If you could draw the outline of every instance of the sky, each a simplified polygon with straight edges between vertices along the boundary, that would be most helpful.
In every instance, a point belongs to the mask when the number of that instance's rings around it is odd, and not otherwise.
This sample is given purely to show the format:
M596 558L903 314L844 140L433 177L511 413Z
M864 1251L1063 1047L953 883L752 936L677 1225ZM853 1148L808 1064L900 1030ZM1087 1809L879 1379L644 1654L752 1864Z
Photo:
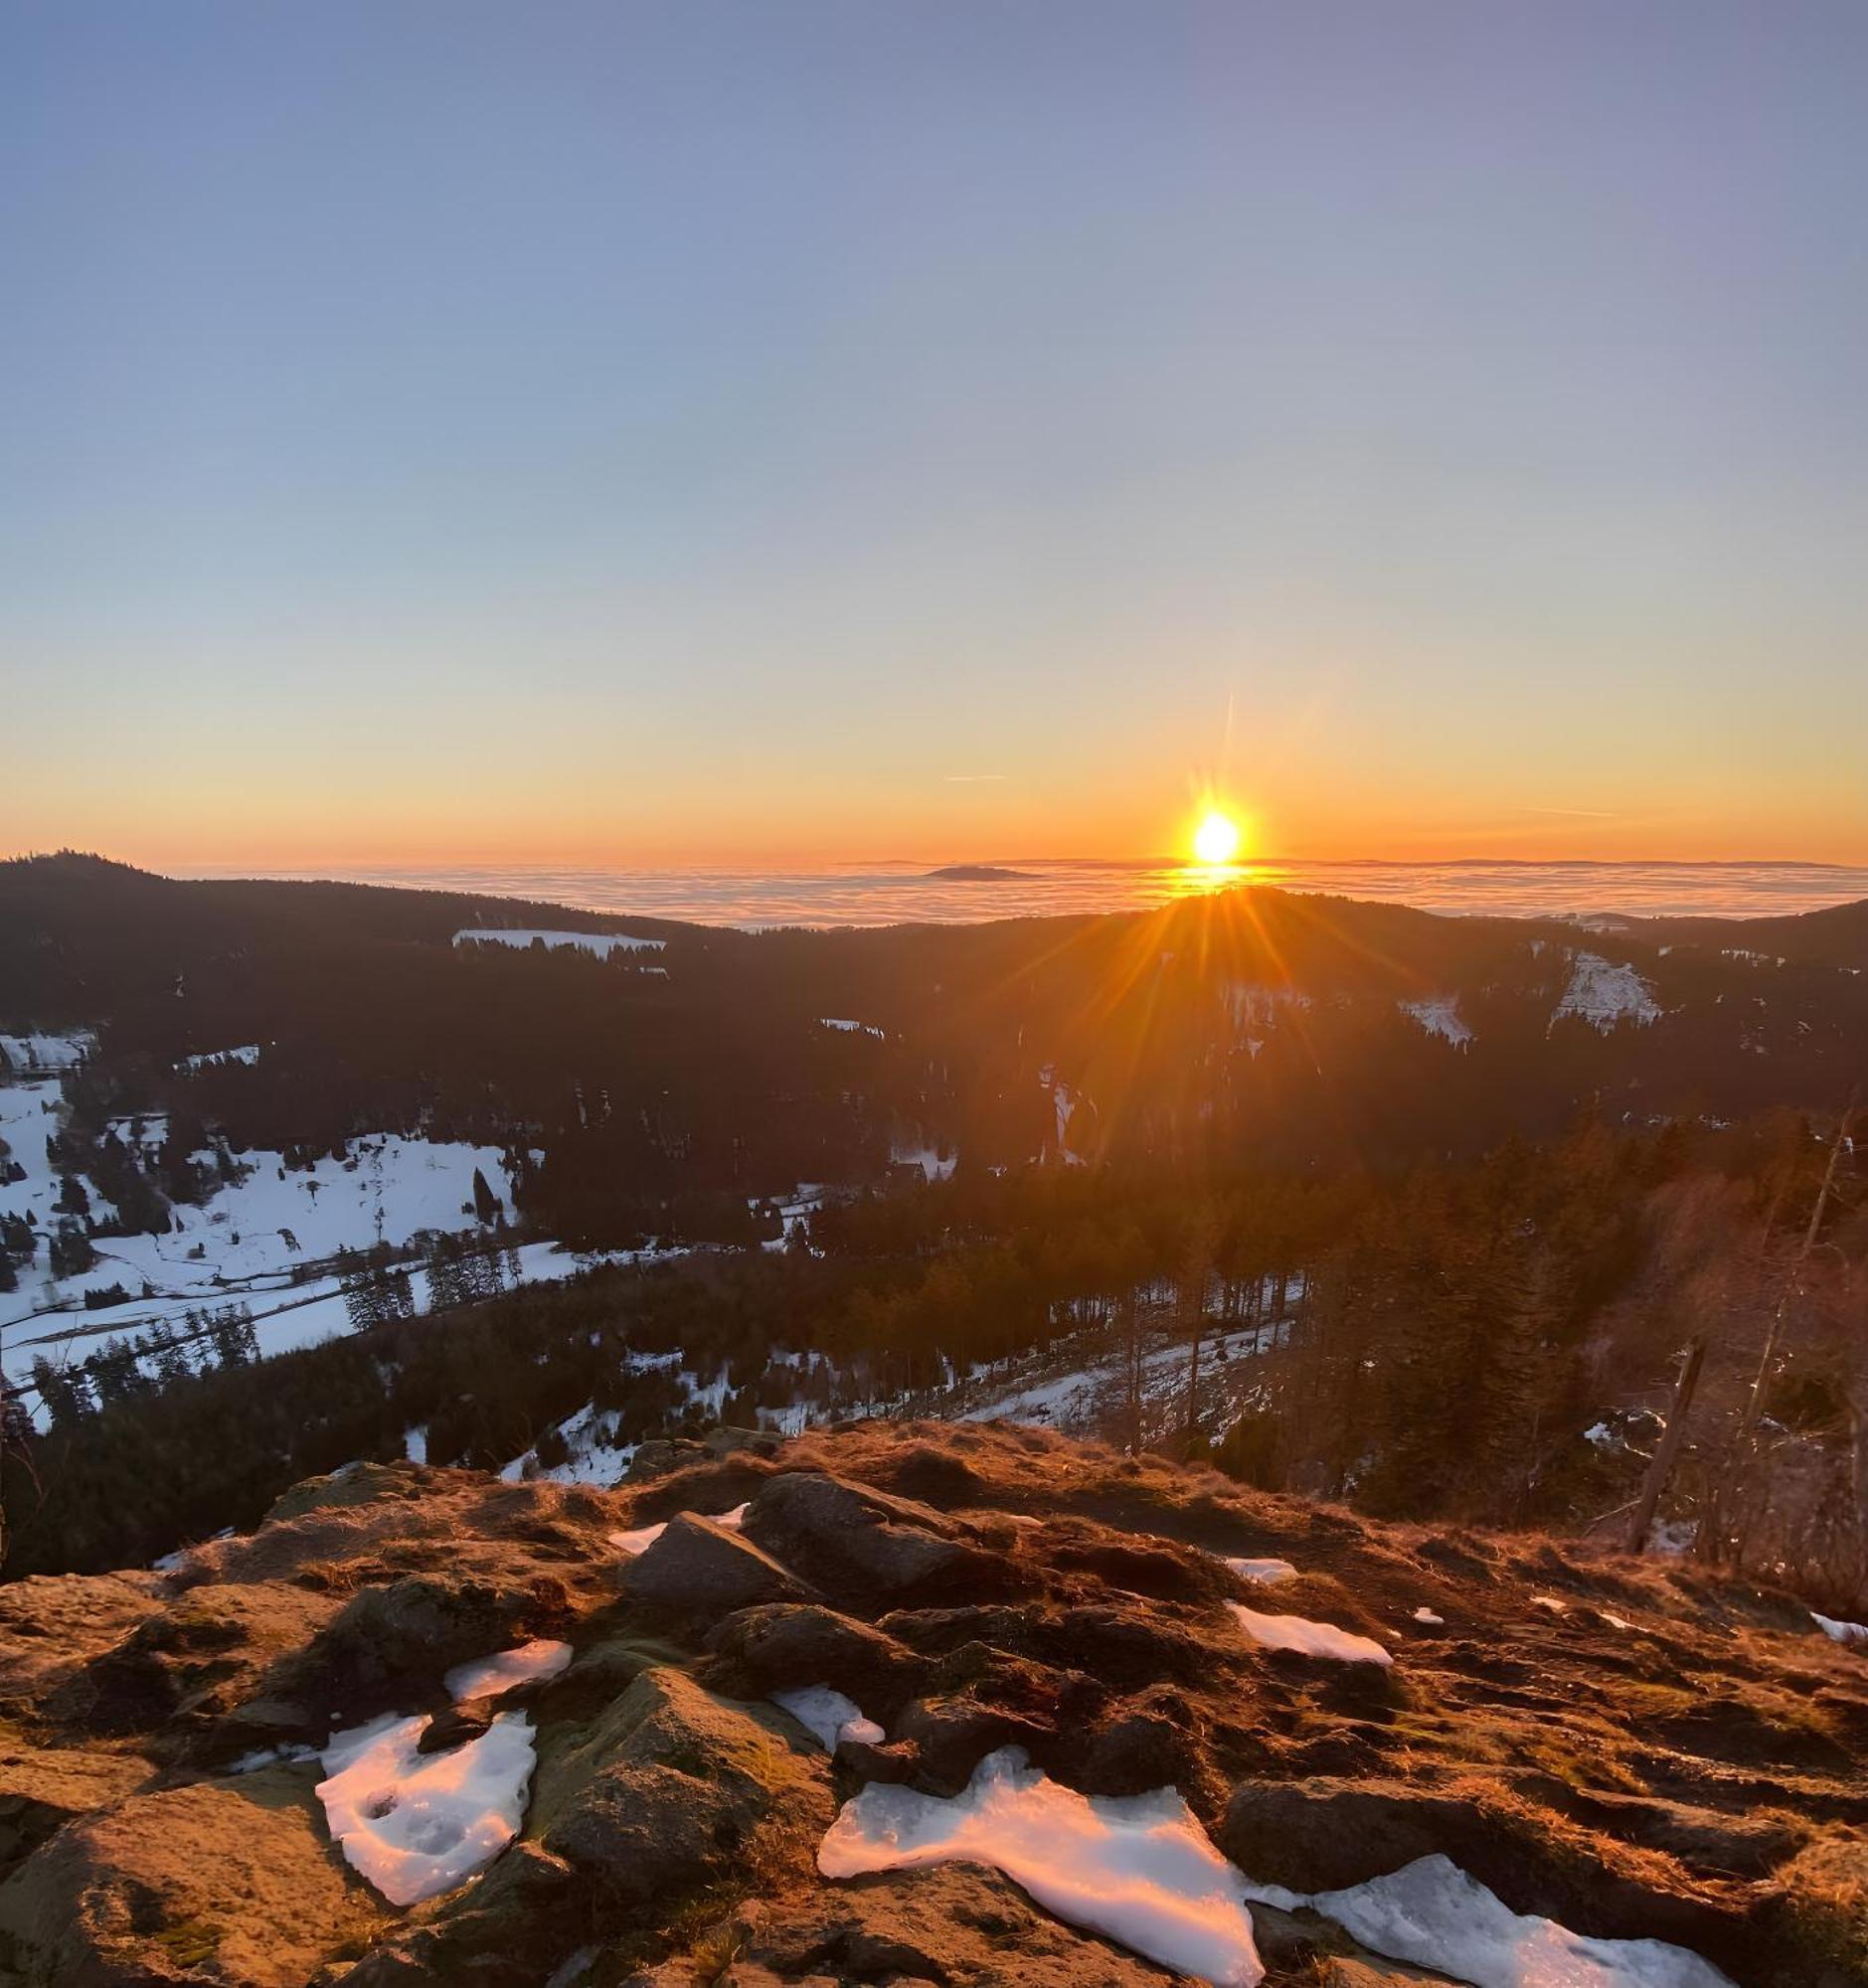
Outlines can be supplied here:
M1855 0L5 0L0 34L0 853L75 845L157 867L488 861L652 864L1156 854L1215 793L1268 855L1868 859L1868 9Z

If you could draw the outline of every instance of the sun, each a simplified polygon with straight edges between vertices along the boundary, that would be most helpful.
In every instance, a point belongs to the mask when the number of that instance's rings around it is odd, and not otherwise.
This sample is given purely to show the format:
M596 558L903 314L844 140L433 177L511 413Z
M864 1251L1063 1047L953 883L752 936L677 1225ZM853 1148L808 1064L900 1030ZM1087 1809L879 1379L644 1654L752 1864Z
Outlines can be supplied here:
M1194 856L1200 865L1212 868L1228 867L1236 860L1242 844L1242 835L1239 825L1225 813L1215 810L1207 813L1199 823L1193 835L1192 845Z

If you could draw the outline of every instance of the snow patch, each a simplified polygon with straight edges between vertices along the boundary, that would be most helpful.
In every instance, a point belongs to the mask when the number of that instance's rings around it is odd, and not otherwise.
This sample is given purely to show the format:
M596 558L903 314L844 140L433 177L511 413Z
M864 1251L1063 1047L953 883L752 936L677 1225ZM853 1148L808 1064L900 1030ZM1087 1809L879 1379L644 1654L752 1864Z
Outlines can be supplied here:
M1392 1655L1377 1641L1333 1625L1293 1615L1263 1614L1242 1604L1229 1602L1229 1607L1248 1635L1263 1646L1336 1661L1373 1663L1385 1667L1392 1665Z
M523 1683L555 1677L569 1667L573 1652L569 1643L547 1639L537 1639L493 1655L456 1666L445 1674L444 1687L455 1704L499 1697Z
M818 1018L818 1025L823 1028L844 1033L859 1033L886 1040L886 1031L880 1027L853 1019L841 1018Z
M1599 955L1582 951L1573 955L1571 978L1552 1016L1552 1023L1571 1015L1583 1020L1604 1033L1610 1033L1624 1019L1642 1027L1659 1019L1661 1011L1650 986L1631 965L1613 963Z
M845 1739L870 1743L881 1743L887 1738L884 1728L864 1716L859 1706L845 1695L827 1686L815 1685L771 1693L770 1700L813 1734L828 1752L834 1752L839 1742Z
M1404 1001L1399 1004L1403 1011L1415 1019L1429 1034L1439 1036L1453 1046L1463 1047L1472 1040L1472 1031L1457 1013L1457 996L1438 996L1416 1001Z
M521 1828L535 1751L531 1722L522 1714L502 1714L477 1739L449 1751L422 1755L418 1743L430 1723L425 1715L402 1719L393 1714L333 1737L321 1756L327 1777L317 1787L332 1837L341 1845L346 1861L395 1905L408 1905L452 1890L499 1855Z
M1829 1617L1811 1610L1812 1618L1823 1633L1838 1643L1846 1645L1859 1644L1868 1645L1868 1625Z
M1424 1605L1413 1610L1411 1619L1418 1623L1429 1626L1444 1626L1444 1617Z
M1333 1892L1299 1896L1279 1887L1246 1886L1248 1898L1289 1911L1306 1905L1334 1920L1365 1946L1394 1959L1422 1964L1480 1988L1735 1988L1729 1978L1693 1952L1661 1941L1597 1939L1580 1935L1550 1919L1514 1913L1494 1895L1442 1855L1434 1854L1368 1883Z
M1296 1577L1298 1570L1286 1560L1272 1558L1259 1559L1245 1558L1227 1558L1224 1563L1230 1570L1245 1579L1260 1583L1271 1584Z
M1254 1988L1265 1977L1254 1939L1244 1879L1212 1846L1180 1795L1170 1788L1138 1796L1091 1799L1052 1781L1015 1746L982 1759L964 1793L947 1800L902 1786L872 1784L843 1806L818 1851L818 1869L828 1879L962 1860L994 1866L1057 1917L1118 1941L1150 1960L1225 1988Z

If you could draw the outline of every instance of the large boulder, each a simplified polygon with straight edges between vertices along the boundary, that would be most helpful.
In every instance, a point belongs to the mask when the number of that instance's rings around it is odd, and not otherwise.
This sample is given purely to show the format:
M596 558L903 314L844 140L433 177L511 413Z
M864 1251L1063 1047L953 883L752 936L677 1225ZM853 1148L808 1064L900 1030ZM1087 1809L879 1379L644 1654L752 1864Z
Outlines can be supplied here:
M771 1479L751 1501L741 1527L745 1536L835 1598L859 1605L882 1606L945 1598L982 1599L1011 1585L1011 1563L967 1538L958 1524L928 1506L817 1473L791 1473Z
M761 1855L761 1838L777 1831L812 1851L835 1809L823 1754L792 1736L789 1724L773 1709L720 1699L677 1670L645 1671L573 1747L540 1768L532 1829L544 1851L587 1877L599 1897L610 1903L643 1904L745 1869Z
M826 1757L773 1709L720 1699L675 1669L646 1670L591 1724L568 1735L544 1734L525 1834L481 1879L372 1952L346 1980L346 1988L390 1988L405 1982L472 1982L476 1988L531 1988L591 1938L649 1935L717 1890L728 1905L749 1887L783 1892L804 1879L835 1811Z
M158 1984L214 1982L220 1988L300 1988L326 1960L370 1936L382 1918L366 1888L346 1870L324 1831L308 1773L274 1768L231 1782L206 1782L123 1799L64 1828L0 1886L0 1932L10 1939L25 1980L52 1988L158 1988Z
M79 1667L50 1695L45 1710L61 1723L100 1735L148 1734L166 1728L173 1742L205 1731L249 1695L274 1663L305 1648L338 1611L334 1600L283 1581L190 1590L144 1617L126 1637Z
M0 1717L37 1712L51 1695L88 1662L123 1641L134 1629L161 1609L166 1585L153 1572L89 1575L35 1575L0 1585Z
M757 1545L708 1519L686 1512L669 1520L660 1536L629 1563L622 1580L628 1598L712 1622L739 1609L760 1604L810 1599L811 1590L780 1563Z
M828 1684L867 1707L891 1708L917 1690L929 1669L928 1661L878 1629L820 1604L760 1606L741 1610L718 1624L706 1641L723 1674L763 1695L781 1689Z
M633 1988L686 1988L698 1978L710 1979L723 1988L763 1988L773 1982L845 1983L891 1981L943 1984L943 1988L1162 1988L1177 1977L1103 1940L1076 1931L1044 1912L997 1871L957 1862L923 1871L886 1873L812 1891L800 1902L771 1909L750 1905L715 1938L712 1949L736 1955L725 1972L700 1975L692 1958L636 1977Z
M151 1778L151 1762L136 1754L81 1748L38 1748L10 1743L0 1747L0 1873L7 1871L73 1818L122 1798Z

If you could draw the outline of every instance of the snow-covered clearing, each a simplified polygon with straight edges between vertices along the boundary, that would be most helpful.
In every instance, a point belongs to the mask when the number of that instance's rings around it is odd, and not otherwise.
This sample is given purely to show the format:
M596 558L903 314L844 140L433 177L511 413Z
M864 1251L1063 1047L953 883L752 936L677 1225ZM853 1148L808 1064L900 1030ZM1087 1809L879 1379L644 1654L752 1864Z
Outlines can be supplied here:
M455 1704L500 1697L520 1684L555 1677L570 1665L573 1652L568 1642L539 1639L454 1667L444 1677L444 1687Z
M81 1030L63 1034L33 1033L18 1035L0 1034L0 1054L16 1073L62 1072L78 1068L96 1048L96 1038L91 1032Z
M1630 964L1614 964L1600 955L1579 951L1573 955L1571 978L1552 1016L1552 1025L1566 1017L1578 1017L1606 1034L1625 1020L1641 1026L1658 1020L1662 1012L1649 985Z
M547 929L493 928L469 928L455 932L452 943L457 947L477 945L498 945L527 950L536 942L551 950L570 948L585 950L604 959L614 952L665 951L666 940L623 934Z
M234 1155L241 1178L220 1184L201 1206L173 1205L169 1233L96 1239L98 1261L87 1271L54 1281L46 1245L20 1274L20 1289L0 1299L0 1325L61 1305L79 1307L85 1291L120 1284L135 1297L145 1284L175 1305L139 1303L105 1328L143 1322L259 1289L289 1286L293 1265L332 1259L343 1249L365 1250L380 1242L400 1247L422 1234L473 1230L473 1175L480 1171L495 1195L509 1203L512 1188L498 1147L428 1142L392 1132L352 1140L342 1160L323 1155L310 1167L289 1167L276 1151L251 1151ZM0 1089L0 1133L8 1136L29 1177L0 1190L0 1211L25 1215L44 1236L56 1225L59 1184L45 1160L44 1137L58 1127L45 1109L45 1084ZM14 1139L5 1129L16 1110L25 1110L36 1138ZM86 1182L94 1212L102 1199Z
M1263 1614L1237 1602L1227 1604L1249 1637L1263 1646L1335 1661L1372 1663L1388 1668L1393 1660L1389 1652L1377 1641L1331 1624L1293 1615Z
M1614 1940L1584 1937L1547 1918L1519 1915L1443 1855L1431 1855L1363 1885L1316 1895L1297 1895L1278 1887L1247 1886L1247 1897L1286 1911L1308 1906L1339 1923L1360 1943L1390 1958L1425 1965L1480 1988L1735 1988L1726 1975L1689 1950L1655 1940Z
M1868 1625L1829 1617L1811 1610L1813 1619L1825 1635L1844 1645L1868 1645Z
M395 1905L408 1905L451 1890L495 1858L521 1828L535 1751L531 1722L522 1714L500 1714L480 1737L451 1750L425 1755L418 1748L429 1719L391 1715L333 1737L321 1756L327 1777L317 1787L332 1837L341 1844L346 1861Z
M1169 1788L1138 1796L1089 1799L1031 1767L1021 1748L1005 1748L982 1759L964 1793L947 1800L896 1785L870 1784L844 1806L818 1850L818 1869L829 1879L963 1860L996 1867L1057 1917L1112 1938L1166 1967L1227 1988L1252 1988L1263 1979L1242 1876L1214 1848L1178 1793Z
M1088 1433L1118 1426L1126 1414L1128 1382L1126 1354L1107 1331L1093 1330L1019 1362L1012 1374L970 1379L942 1398L916 1405L917 1411L964 1421L1010 1420L1048 1425L1068 1433ZM1236 1418L1254 1381L1252 1367L1276 1341L1280 1328L1271 1323L1216 1332L1202 1346L1201 1420L1217 1435ZM1150 1333L1141 1371L1144 1434L1151 1434L1163 1415L1184 1413L1190 1350L1184 1337Z
M1457 997L1448 995L1399 1003L1402 1010L1418 1022L1429 1034L1438 1035L1450 1044L1463 1047L1472 1041L1472 1031L1458 1014Z
M879 1744L886 1739L885 1729L865 1717L855 1702L828 1686L816 1685L771 1693L771 1701L813 1734L827 1751L834 1752L843 1739Z
M958 1150L950 1148L943 1157L935 1145L929 1143L922 1134L918 1140L897 1138L891 1143L891 1159L894 1164L919 1166L930 1183L944 1181L950 1178L958 1162Z
M1274 1558L1226 1558L1224 1564L1233 1572L1248 1580L1260 1583L1276 1583L1296 1577L1297 1569L1286 1560Z

